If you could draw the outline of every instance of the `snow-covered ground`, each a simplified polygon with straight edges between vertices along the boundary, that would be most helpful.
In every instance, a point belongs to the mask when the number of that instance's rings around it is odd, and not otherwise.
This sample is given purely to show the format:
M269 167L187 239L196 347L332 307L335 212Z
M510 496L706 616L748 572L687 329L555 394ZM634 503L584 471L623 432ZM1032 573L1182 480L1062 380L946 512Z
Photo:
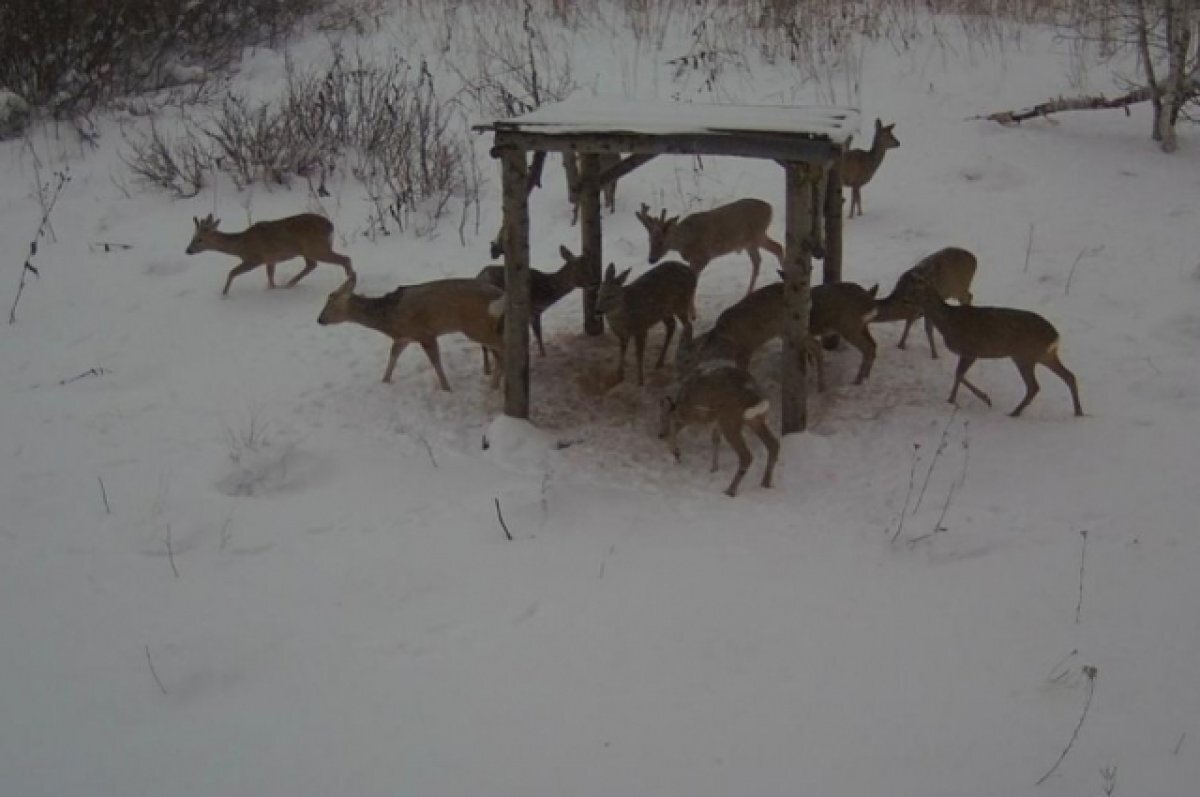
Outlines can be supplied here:
M441 345L453 394L442 393L419 349L404 353L393 385L380 383L389 341L358 326L319 327L315 318L342 273L325 264L293 290L267 291L261 270L237 279L227 300L218 296L231 257L184 254L195 216L215 212L228 228L309 209L328 213L359 273L359 292L479 271L498 218L498 174L491 174L481 229L461 247L453 220L436 236L361 237L365 206L338 190L318 207L303 191L217 189L185 202L128 187L116 123L102 121L99 149L85 152L48 129L0 146L0 303L12 304L22 260L42 213L32 186L70 172L13 323L0 334L0 788L2 795L917 795L1101 795L1113 767L1116 795L1192 795L1200 778L1200 548L1196 527L1200 441L1200 152L1189 127L1171 157L1148 141L1149 111L1076 113L1011 129L965 118L1070 92L1065 48L1042 30L1004 48L971 46L948 32L898 52L887 42L864 50L861 147L880 116L902 141L864 191L865 216L846 222L846 277L887 291L903 268L944 245L977 253L976 302L1036 309L1058 326L1089 417L1074 419L1065 385L1042 369L1042 392L1020 420L1006 416L1024 390L1011 363L980 362L971 375L997 402L990 410L966 392L948 406L954 358L931 359L919 326L906 352L895 349L901 325L874 326L881 350L869 382L852 386L858 352L843 349L830 357L830 391L812 400L810 432L786 438L774 490L758 488L762 448L737 500L722 495L734 458L708 473L706 433L688 432L680 466L656 437L655 406L674 376L669 369L602 395L591 388L615 356L615 340L582 336L577 295L545 314L548 357L533 359L534 429L498 419L502 402L481 374L478 348L454 336ZM642 201L679 212L755 195L775 204L774 237L782 239L782 171L772 163L661 158L620 182L616 215L605 218L605 260L645 269L646 235L632 214ZM587 91L649 99L673 96L671 51L636 50L619 36L575 41L576 72ZM556 160L533 204L534 265L557 267L559 243L579 246ZM784 71L730 74L723 99L763 103L828 102ZM743 293L750 269L738 254L714 262L700 280L700 328ZM283 54L257 51L240 79L268 95L283 69ZM752 367L774 389L780 354L776 343ZM1036 787L1069 742L1086 707L1085 721L1056 773ZM314 58L326 44L320 35L294 47Z

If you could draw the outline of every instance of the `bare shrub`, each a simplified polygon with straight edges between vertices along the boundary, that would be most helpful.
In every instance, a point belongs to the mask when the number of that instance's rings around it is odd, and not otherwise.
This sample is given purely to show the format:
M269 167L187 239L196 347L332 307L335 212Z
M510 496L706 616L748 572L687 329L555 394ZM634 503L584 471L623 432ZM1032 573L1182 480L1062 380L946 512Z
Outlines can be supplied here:
M173 138L164 134L157 123L151 120L149 132L124 135L129 152L121 154L122 159L132 172L139 183L162 189L180 198L194 197L207 185L206 174L212 167L212 158L201 142L190 131Z
M78 2L74 0L8 0L0 5L0 84L56 117L73 116L124 95L171 85L188 72L179 68L186 65L216 68L229 64L246 44L261 41L279 43L302 18L327 0L105 0L101 2Z

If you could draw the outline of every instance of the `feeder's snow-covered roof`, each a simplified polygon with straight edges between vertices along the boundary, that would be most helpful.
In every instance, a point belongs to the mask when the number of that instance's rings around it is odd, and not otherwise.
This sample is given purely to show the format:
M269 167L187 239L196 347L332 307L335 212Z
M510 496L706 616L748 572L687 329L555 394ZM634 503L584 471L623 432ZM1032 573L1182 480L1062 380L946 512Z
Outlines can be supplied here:
M476 126L477 130L532 133L544 135L574 135L621 134L655 136L664 135L690 135L785 134L844 146L858 129L860 115L857 109L828 106L783 106L683 103L667 101L628 100L614 97L580 97L545 106L527 114Z

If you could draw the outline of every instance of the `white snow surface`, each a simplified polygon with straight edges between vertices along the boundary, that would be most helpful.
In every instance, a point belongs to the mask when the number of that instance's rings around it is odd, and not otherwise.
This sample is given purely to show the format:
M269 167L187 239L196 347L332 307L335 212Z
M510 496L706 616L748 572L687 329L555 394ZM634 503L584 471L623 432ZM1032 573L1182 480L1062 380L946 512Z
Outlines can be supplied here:
M858 128L860 115L857 109L825 106L778 106L681 102L661 99L641 100L610 96L589 96L564 100L513 118L493 121L489 126L510 130L544 133L626 133L634 134L745 133L789 133L845 144Z
M473 343L450 335L441 344L453 393L443 393L417 346L403 354L393 384L381 384L389 340L357 325L319 326L315 319L342 271L324 264L295 289L268 291L260 269L218 294L232 257L184 254L195 217L214 211L226 229L309 209L328 213L367 293L480 270L499 217L499 175L491 175L482 223L460 245L453 218L432 234L363 238L365 205L346 181L319 202L300 188L237 192L225 181L187 201L134 187L121 157L120 119L100 119L97 150L50 128L0 145L0 300L9 308L41 211L34 187L65 167L71 174L0 350L0 791L14 797L404 795L785 795L934 797L1103 794L1103 769L1116 767L1116 795L1191 796L1200 782L1200 544L1195 520L1200 470L1200 153L1194 128L1182 127L1180 151L1164 156L1149 139L1149 110L1076 113L1008 128L966 118L1071 92L1066 48L1047 31L1027 30L1019 47L974 47L950 33L897 50L885 43L865 50L860 101L866 147L875 117L894 123L900 143L864 190L865 215L845 222L845 277L888 291L900 271L941 246L966 246L979 256L975 302L1034 309L1058 326L1064 362L1078 375L1086 418L1073 418L1066 386L1041 369L1042 392L1019 420L1006 416L1024 390L1011 363L983 360L970 375L996 402L990 409L963 390L957 410L947 404L955 358L931 359L920 325L899 351L900 325L874 325L880 353L868 382L852 385L859 354L848 347L829 355L829 390L810 402L810 431L785 438L774 489L761 489L762 447L736 500L722 494L735 462L727 447L717 473L708 472L707 433L686 431L679 465L656 436L656 405L675 375L652 369L662 332L650 333L647 384L597 392L615 361L615 340L582 335L577 295L545 314L547 357L532 356L533 425L503 419ZM677 214L752 195L774 204L773 238L782 239L782 169L763 161L661 157L620 181L615 215L605 215L605 260L645 269L646 235L632 213L644 201ZM572 42L579 80L647 101L673 94L668 58L616 38ZM533 194L534 265L557 268L559 244L579 245L560 178ZM722 87L742 103L816 104L815 89L761 63ZM741 252L712 262L699 282L699 331L745 291L749 268ZM256 49L237 80L266 96L280 81L283 53ZM780 346L773 343L751 368L775 396ZM1056 773L1036 787L1071 739L1086 705L1088 714ZM313 59L327 46L318 35L293 47ZM1092 71L1092 90L1111 90L1105 69Z

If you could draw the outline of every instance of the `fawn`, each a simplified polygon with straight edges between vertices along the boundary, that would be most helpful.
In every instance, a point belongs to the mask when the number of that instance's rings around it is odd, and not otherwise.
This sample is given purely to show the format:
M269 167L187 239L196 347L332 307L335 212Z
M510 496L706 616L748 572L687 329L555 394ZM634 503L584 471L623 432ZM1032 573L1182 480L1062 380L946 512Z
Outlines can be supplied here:
M696 287L696 274L688 265L677 261L666 261L650 269L626 286L630 268L617 275L614 264L609 263L597 295L596 312L607 318L609 326L620 342L620 354L614 385L624 381L624 363L630 337L635 340L638 386L644 385L644 353L647 335L651 326L661 322L666 329L664 344L655 367L662 367L678 319L689 337L692 332L690 309Z
M659 436L667 440L676 461L682 461L677 435L681 429L689 425L714 425L712 432L712 472L717 471L719 443L722 434L738 455L738 468L725 493L731 497L736 496L739 485L754 459L742 435L743 426L749 426L762 441L769 454L761 483L764 488L771 487L773 471L779 456L779 442L766 423L769 404L764 392L747 371L727 361L704 362L684 378L675 395L662 399Z
M1039 314L1019 309L968 305L955 306L947 304L928 281L920 281L925 315L942 334L947 348L959 356L954 382L948 400L954 404L960 382L988 405L992 405L990 397L966 379L965 373L977 359L1011 358L1020 373L1026 386L1026 395L1009 415L1016 418L1028 405L1040 390L1035 374L1035 365L1042 364L1059 376L1067 385L1071 393L1075 416L1084 416L1075 376L1061 361L1058 353L1060 337L1055 327Z
M904 320L905 326L897 348L904 349L909 332L915 321L924 315L922 280L926 282L943 300L952 298L964 305L970 305L974 299L969 289L977 267L977 259L970 251L956 247L947 247L928 255L900 276L891 294L876 303L877 313L872 322L877 323ZM934 339L932 322L926 317L924 323L932 357L936 359L938 355Z
M867 150L850 149L843 155L841 172L843 185L851 188L851 201L848 217L853 217L857 206L858 215L862 215L861 188L870 181L881 164L887 150L900 147L900 143L893 133L895 124L884 126L878 118L875 123L875 132L871 148Z
M584 255L575 256L566 246L561 246L559 251L564 263L557 272L549 273L530 268L530 324L537 342L540 355L545 356L541 322L541 317L544 311L575 289L588 285L587 261ZM505 286L505 267L501 265L489 265L480 271L476 278L481 281L503 290ZM488 348L484 347L484 372L489 374Z
M230 271L222 291L222 297L228 294L233 278L262 265L266 266L268 286L275 289L274 273L277 263L296 257L303 257L306 266L284 286L291 288L316 268L318 261L341 265L348 278L354 275L350 258L332 251L333 224L327 219L317 214L305 213L276 220L256 222L242 232L230 233L218 231L220 221L209 214L204 219L194 218L195 229L193 237L185 252L190 255L212 250L239 257L242 261Z
M651 215L645 202L635 215L648 232L650 248L648 262L655 263L673 249L694 269L698 277L713 258L744 249L752 261L752 275L746 294L754 290L761 263L760 248L765 248L774 254L782 266L784 254L782 246L767 235L772 216L772 206L767 202L752 198L744 198L710 210L691 214L681 219L678 215L668 219L664 208L657 219Z
M322 326L350 321L378 331L394 339L382 382L390 383L399 356L409 343L414 341L421 345L434 369L442 391L451 391L441 363L438 336L455 332L461 333L490 350L498 364L491 381L492 388L498 387L502 370L504 293L499 289L475 279L446 279L400 287L381 297L366 297L353 293L357 277L352 275L343 285L330 294L317 320Z

